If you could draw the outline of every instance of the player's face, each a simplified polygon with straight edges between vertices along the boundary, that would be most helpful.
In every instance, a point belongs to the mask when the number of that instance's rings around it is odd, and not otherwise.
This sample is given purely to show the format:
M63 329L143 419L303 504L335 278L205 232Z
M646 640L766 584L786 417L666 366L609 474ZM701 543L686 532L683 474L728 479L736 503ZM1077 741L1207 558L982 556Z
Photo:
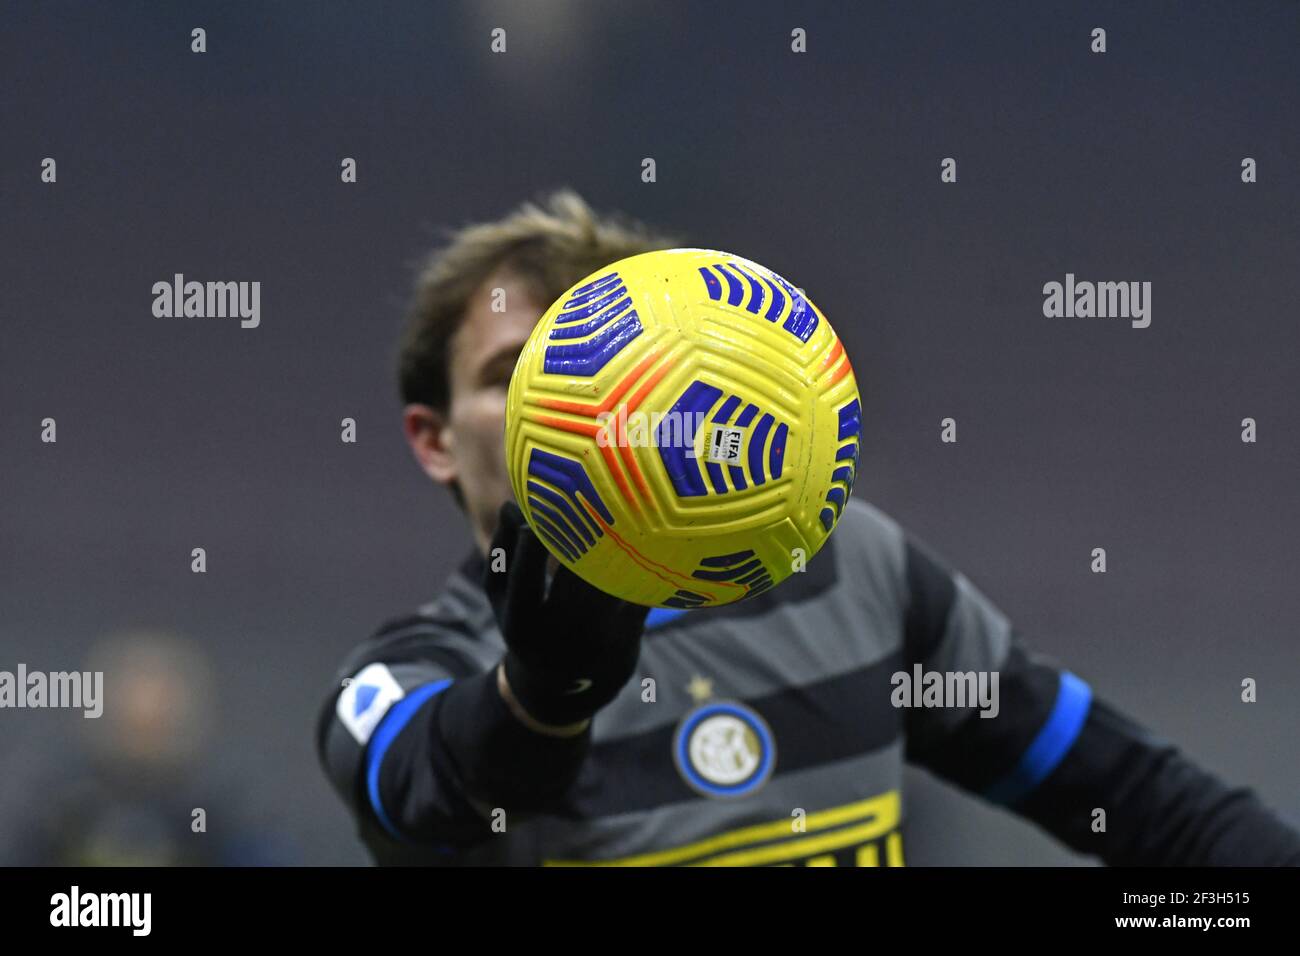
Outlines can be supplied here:
M485 281L469 302L464 321L453 340L450 352L450 404L447 420L447 446L480 549L485 550L495 527L500 506L513 496L509 482L504 445L507 390L517 356L546 308L533 300L525 284L512 274L498 272ZM493 312L494 288L503 290L505 312Z

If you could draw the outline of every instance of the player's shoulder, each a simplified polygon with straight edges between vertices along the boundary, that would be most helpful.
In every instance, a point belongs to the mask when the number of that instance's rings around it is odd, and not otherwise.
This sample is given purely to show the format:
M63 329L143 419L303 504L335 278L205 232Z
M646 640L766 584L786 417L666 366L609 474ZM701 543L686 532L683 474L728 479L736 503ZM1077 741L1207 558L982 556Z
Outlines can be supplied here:
M906 532L897 521L876 505L861 498L851 497L848 502L840 519L839 527L853 529L853 533L868 545L880 548L901 547Z
M712 609L691 619L700 622L715 618L750 617L812 602L825 606L838 606L846 613L859 614L863 607L897 610L905 594L905 534L897 523L877 507L859 499L849 498L835 528L819 550L798 573L789 576L778 586L736 603Z
M355 739L363 743L387 707L429 685L479 674L493 667L505 649L485 595L478 586L474 560L468 558L449 576L441 591L430 601L411 612L388 618L349 651L335 672L319 714L316 731L324 753L331 736L343 741L349 736L338 731L340 725Z
M852 569L850 576L857 587L872 587L888 592L897 592L904 586L908 535L900 523L874 504L859 498L850 498L832 535L836 545L837 560L847 569Z
M372 663L383 663L387 665L414 663L439 665L454 677L480 672L491 666L504 649L490 606L480 584L482 559L475 554L465 559L446 580L442 588L431 600L412 611L386 619L347 656L340 670L341 677Z

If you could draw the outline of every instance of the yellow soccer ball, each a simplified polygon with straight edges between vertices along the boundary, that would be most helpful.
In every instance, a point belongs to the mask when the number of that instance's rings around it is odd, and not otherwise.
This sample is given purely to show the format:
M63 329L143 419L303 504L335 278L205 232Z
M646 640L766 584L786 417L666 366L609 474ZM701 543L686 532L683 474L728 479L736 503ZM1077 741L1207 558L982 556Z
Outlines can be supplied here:
M506 447L513 492L531 527L565 565L589 583L624 600L656 607L689 608L729 604L772 588L818 551L834 528L852 490L859 460L860 400L850 361L828 321L799 288L759 264L718 250L677 249L632 256L584 278L547 309L519 356L508 391Z

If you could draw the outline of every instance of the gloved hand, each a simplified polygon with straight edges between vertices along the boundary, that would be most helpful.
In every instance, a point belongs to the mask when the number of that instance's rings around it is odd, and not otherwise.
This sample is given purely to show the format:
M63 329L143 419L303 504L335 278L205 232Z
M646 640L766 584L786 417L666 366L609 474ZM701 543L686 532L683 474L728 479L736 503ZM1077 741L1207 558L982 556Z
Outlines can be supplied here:
M484 585L508 649L504 659L505 675L513 695L529 716L544 724L559 726L573 724L589 718L614 698L635 671L648 608L623 601L592 587L561 564L547 588L546 572L549 552L527 523L519 506L512 500L502 506L484 574ZM504 549L506 570L493 572L491 554L497 548Z

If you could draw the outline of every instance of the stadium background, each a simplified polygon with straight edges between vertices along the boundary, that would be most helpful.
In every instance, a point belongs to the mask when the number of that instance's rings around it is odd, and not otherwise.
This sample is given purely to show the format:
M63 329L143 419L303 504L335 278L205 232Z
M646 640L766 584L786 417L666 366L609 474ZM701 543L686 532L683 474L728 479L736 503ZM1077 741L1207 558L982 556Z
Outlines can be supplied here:
M144 679L142 712L187 788L164 790L186 825L192 805L208 811L208 839L243 841L234 859L336 864L366 860L312 753L312 717L340 656L379 622L426 600L469 543L453 504L413 466L399 432L392 357L412 268L443 226L496 216L543 189L572 184L600 209L622 209L703 245L731 249L777 269L808 290L846 340L866 402L860 494L895 516L994 597L1031 641L1226 778L1252 785L1294 822L1300 817L1300 656L1297 652L1300 410L1295 401L1300 201L1296 4L1129 4L221 3L162 8L148 3L5 5L0 76L0 237L5 265L0 307L4 523L0 554L0 668L67 670L110 659L107 714L129 675L185 675L163 693ZM155 746L69 711L0 711L0 863L30 860L28 838L73 798L95 760L129 766L128 749ZM1029 827L914 773L909 777L909 864L1080 863ZM179 272L193 279L261 281L262 326L243 331L233 319L154 319L150 286ZM1153 325L1138 331L1122 320L1043 318L1041 287L1072 272L1084 280L1151 280ZM1090 550L1106 547L1110 573L1089 573ZM358 159L359 183L339 183L341 158ZM939 420L958 420L958 444L939 443ZM489 30L507 28L508 53L489 53ZM1259 680L1259 703L1239 703L1244 676ZM939 183L939 161L958 159L958 183ZM1257 445L1238 440L1244 416L1260 422ZM341 418L357 419L359 443L339 442ZM790 53L791 28L808 30L808 54ZM207 549L208 573L190 573L190 548ZM1259 160L1259 183L1239 181L1244 156ZM58 160L57 185L38 181L43 157ZM1108 30L1108 53L1089 52L1091 28ZM207 29L208 53L189 52L192 27ZM58 444L38 441L44 417L58 420ZM658 183L640 182L642 157L657 159ZM125 819L126 844L150 822Z

